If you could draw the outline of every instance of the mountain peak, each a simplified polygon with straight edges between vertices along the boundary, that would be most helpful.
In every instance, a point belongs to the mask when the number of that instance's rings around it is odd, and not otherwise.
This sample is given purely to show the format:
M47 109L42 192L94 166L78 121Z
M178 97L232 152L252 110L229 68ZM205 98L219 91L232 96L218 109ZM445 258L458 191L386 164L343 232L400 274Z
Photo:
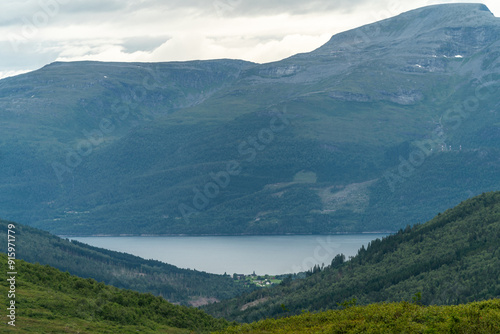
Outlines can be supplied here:
M463 32L467 29L479 29L484 30L487 26L490 31L483 34L492 38L500 32L500 20L493 15L486 5L475 3L458 3L456 4L444 4L427 6L409 11L390 18L334 35L329 42L313 52L317 55L341 51L358 51L363 48L382 43L396 43L402 40L406 40L411 43L415 43L417 39L425 38L427 41L431 39L445 41L461 32L450 33L450 30L459 30ZM496 25L495 29L489 28Z
M434 26L441 26L445 25L450 26L467 26L477 24L483 24L493 18L495 18L493 14L486 5L477 3L455 3L451 4L443 4L427 6L409 11L401 14L392 19L417 20L424 20L426 24L431 24Z
M420 12L429 10L430 11L443 11L455 13L460 12L487 12L491 15L493 15L492 13L486 5L479 3L450 3L446 4L438 4L426 6L414 9L406 12L407 13Z

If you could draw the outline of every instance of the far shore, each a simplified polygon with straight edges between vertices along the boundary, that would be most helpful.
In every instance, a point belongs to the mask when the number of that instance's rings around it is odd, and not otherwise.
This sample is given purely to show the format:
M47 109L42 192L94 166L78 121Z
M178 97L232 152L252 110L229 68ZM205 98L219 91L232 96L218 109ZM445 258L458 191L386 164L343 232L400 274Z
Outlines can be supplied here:
M57 235L58 237L63 238L73 238L96 237L210 237L237 236L288 236L315 235L319 236L334 235L345 235L368 234L393 234L397 231L365 231L363 232L337 232L316 234L310 233L306 233L296 234L292 233L278 234L247 234L243 233L237 234L90 234L82 235L84 234L66 235Z

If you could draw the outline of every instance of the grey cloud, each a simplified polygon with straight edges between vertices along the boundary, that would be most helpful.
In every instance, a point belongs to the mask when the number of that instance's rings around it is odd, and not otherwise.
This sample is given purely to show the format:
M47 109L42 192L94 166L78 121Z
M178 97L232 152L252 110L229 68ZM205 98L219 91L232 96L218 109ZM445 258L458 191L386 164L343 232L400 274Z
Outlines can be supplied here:
M99 14L126 10L128 6L127 1L109 0L105 1L93 0L36 0L18 1L8 0L2 4L2 10L0 13L0 26L15 25L23 25L27 21L42 20L47 17L51 20L65 17L69 14L85 15L91 13L99 13Z
M274 0L180 0L169 0L165 1L159 0L146 0L138 4L130 3L127 10L137 10L150 7L161 8L165 10L188 8L197 10L199 14L205 15L234 16L248 16L273 15L285 13L294 14L306 14L330 11L336 11L349 12L359 5L367 3L374 3L367 0L337 0L333 1L323 0L314 0L310 1L298 0L290 0L286 1Z
M22 18L27 16L29 14L33 15L38 9L38 7L35 1L23 1L5 1L2 5L2 11L0 11L0 26L7 26L19 24L22 24Z
M137 51L141 51L150 52L154 50L170 39L170 38L165 36L157 37L142 36L140 37L134 37L126 39L121 45L124 47L124 52L128 53L132 53Z
M98 14L116 12L126 10L130 1L106 0L107 1L93 0L65 0L60 2L60 9L63 14L75 13L79 14L100 13ZM58 0L53 1L58 2Z
M0 48L1 70L16 70L28 68L32 69L41 67L53 61L57 57L58 53L57 51L53 51L47 48L43 48L39 43L35 43L29 42L18 45L18 51L14 52L10 42L0 42Z
M97 0L78 1L72 0L45 0L35 1L29 0L18 4L6 7L10 12L0 12L0 27L4 31L0 39L12 41L16 44L23 43L29 40L38 39L41 29L48 27L61 27L61 28L75 24L88 24L105 22L111 18L116 18L123 19L119 12L127 9L117 1L109 1L102 3ZM14 45L14 49L18 50L18 45Z
M48 11L52 22L93 22L99 20L104 21L122 19L126 16L144 10L164 12L167 17L169 12L173 13L184 9L189 9L202 16L236 17L273 15L286 13L293 14L306 14L333 11L349 12L353 10L359 5L370 2L366 0L337 0L333 1L321 0L306 1L302 0L290 0L286 1L272 0L162 0L145 0L141 1L129 0L39 0L28 0L23 2L8 0L3 6L0 16L0 26L15 25L23 25L23 20L32 21L34 15Z
M265 15L273 15L285 13L298 15L334 11L347 11L361 4L369 1L364 0L338 0L334 1L316 0L311 1L295 0L282 1L276 0L267 1L265 0L242 1L234 0L218 0L214 2L221 4L227 4L227 10L225 10L225 14L229 15L234 14L246 16Z

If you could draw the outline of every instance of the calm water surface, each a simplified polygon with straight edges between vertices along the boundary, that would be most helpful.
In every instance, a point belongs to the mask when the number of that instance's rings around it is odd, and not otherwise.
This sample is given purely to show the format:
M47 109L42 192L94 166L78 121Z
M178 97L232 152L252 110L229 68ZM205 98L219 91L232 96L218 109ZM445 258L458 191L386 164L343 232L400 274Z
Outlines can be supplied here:
M155 237L78 237L70 238L90 245L116 251L129 253L147 259L153 259L172 264L181 268L187 268L219 274L228 273L250 274L254 271L259 275L293 273L308 270L316 264L329 264L335 255L342 253L347 257L355 255L362 245L366 246L370 241L387 235L388 234L375 234L315 235L261 236L189 236Z

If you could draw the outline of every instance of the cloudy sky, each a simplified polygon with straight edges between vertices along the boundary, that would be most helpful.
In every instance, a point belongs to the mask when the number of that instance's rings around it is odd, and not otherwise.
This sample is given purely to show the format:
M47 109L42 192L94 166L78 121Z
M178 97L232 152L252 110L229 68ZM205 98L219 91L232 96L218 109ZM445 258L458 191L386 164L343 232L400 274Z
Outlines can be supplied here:
M214 0L2 0L0 16L0 78L36 69L55 61L95 60L104 61L142 61L147 62L202 59L229 58L243 59L260 63L278 60L300 52L310 51L326 43L333 34L396 15L405 11L432 4L456 2L477 2L486 4L496 16L500 16L500 0L439 1L431 0L396 1L392 0Z

